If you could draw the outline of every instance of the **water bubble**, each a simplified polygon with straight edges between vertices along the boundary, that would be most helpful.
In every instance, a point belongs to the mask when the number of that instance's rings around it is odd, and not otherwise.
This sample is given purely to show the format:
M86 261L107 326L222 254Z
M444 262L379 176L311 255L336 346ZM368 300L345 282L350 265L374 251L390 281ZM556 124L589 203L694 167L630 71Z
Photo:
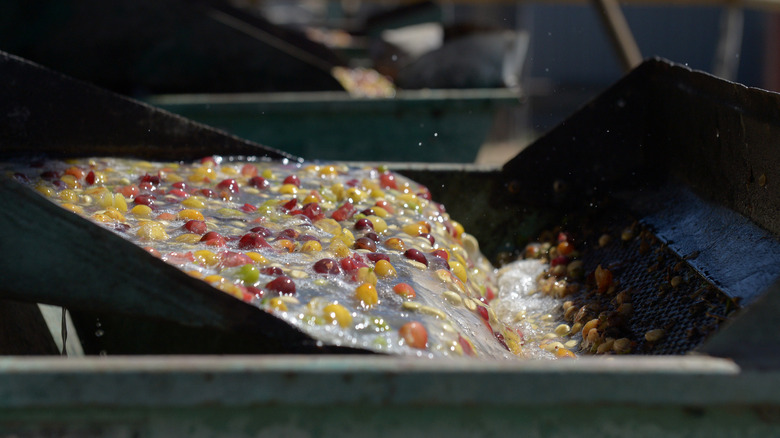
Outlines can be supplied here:
M391 58L393 62L394 61L397 61L398 58L397 55L393 54Z

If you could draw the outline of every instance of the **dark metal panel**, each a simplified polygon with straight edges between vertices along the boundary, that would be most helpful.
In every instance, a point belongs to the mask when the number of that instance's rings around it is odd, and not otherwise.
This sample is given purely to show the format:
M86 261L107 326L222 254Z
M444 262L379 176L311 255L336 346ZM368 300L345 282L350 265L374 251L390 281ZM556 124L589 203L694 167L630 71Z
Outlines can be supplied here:
M218 151L222 154L247 155L295 159L289 154L234 137L221 132L63 75L9 54L0 51L0 157L5 158L22 155L77 156L101 155L110 156L130 156L163 160L179 160L200 158Z
M81 311L113 314L164 321L201 330L201 334L211 337L203 341L214 341L214 329L233 334L247 344L240 351L266 352L351 353L353 349L317 345L310 337L262 310L230 296L154 257L141 248L77 215L68 213L30 189L11 180L0 180L0 204L7 206L0 213L0 227L3 231L0 249L5 258L0 265L0 297L11 300L54 304ZM153 329L166 327L141 323L135 334L151 343L147 352L165 352L159 343L176 339L175 334L164 333L157 338ZM184 336L177 338L193 345L172 347L170 351L190 353L212 351L200 344L197 338L188 339ZM236 348L234 343L228 348Z

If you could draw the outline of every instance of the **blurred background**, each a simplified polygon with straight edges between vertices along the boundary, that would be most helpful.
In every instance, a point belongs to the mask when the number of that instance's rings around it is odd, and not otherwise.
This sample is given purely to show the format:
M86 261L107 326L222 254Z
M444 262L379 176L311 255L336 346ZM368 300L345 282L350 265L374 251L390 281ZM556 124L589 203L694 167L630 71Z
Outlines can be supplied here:
M753 87L780 90L779 52L780 2L772 1L570 1L491 1L231 0L6 0L0 4L0 49L77 78L308 159L502 163L616 81L643 58L656 56Z

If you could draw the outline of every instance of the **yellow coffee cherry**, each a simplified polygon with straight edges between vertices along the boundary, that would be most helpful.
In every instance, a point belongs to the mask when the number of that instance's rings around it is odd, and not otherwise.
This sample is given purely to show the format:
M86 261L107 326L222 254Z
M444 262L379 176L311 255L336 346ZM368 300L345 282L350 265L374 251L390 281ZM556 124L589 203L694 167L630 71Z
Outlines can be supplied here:
M455 231L455 237L460 237L463 233L465 231L463 226L458 222L453 220L450 221Z
M390 249L402 251L406 249L406 247L402 239L398 238L390 238L386 240L384 244Z
M177 213L178 219L185 220L199 220L203 221L204 217L202 213L196 210L192 209L185 209Z
M175 238L175 241L183 243L194 244L195 244L199 243L202 236L197 234L191 233L185 233Z
M154 222L144 222L140 227L137 232L137 236L142 240L165 240L169 238L164 228L161 224Z
M100 198L103 193L107 193L110 191L104 186L93 186L86 188L84 191L85 194L92 196L98 199L100 199Z
M220 290L237 298L242 299L243 297L243 290L237 285L233 283L228 282L218 283L217 288Z
M458 261L450 260L449 263L452 273L463 282L467 282L467 273L464 265Z
M140 168L147 169L149 169L150 170L155 168L155 165L148 161L142 161L144 160L136 162L136 166Z
M377 260L374 271L376 275L382 278L393 277L397 275L397 273L395 269L389 261L383 259L378 261Z
M208 179L212 180L216 178L216 172L214 168L210 167L210 163L208 164L194 169L188 178L191 182L202 182Z
M285 194L297 194L298 190L298 187L292 184L283 184L280 189L280 193Z
M317 252L322 250L321 244L320 242L315 240L311 240L304 243L301 248L301 251L306 253Z
M332 303L324 307L323 311L325 319L329 324L336 323L340 326L344 328L351 326L353 318L349 311L345 307L341 305L336 303Z
M67 190L62 190L59 194L59 198L63 201L73 203L78 201L79 197L79 196L74 190L66 189Z
M268 304L270 308L279 311L286 311L288 310L287 306L284 301L280 298L279 297L275 297L270 299Z
M428 233L428 229L425 225L418 223L409 223L411 224L403 225L402 230L407 234L414 236L418 236L419 234Z
M358 269L356 276L357 281L371 284L375 286L377 284L378 280L376 273L372 269L368 267L362 267Z
M261 265L265 265L269 263L268 259L261 254L254 252L247 252L246 255L250 257L254 262Z
M316 202L320 203L320 199L317 196L313 194L309 194L303 199L302 204L305 205L309 203Z
M128 207L125 199L123 195L119 193L115 193L117 194L114 194L113 206L123 213L128 211Z
M373 225L374 230L378 233L382 233L387 230L388 227L386 222L380 217L376 215L371 215L366 218L370 220Z
M344 200L346 196L346 191L344 188L343 184L339 183L335 183L337 184L333 184L330 188L331 192L335 195L337 200L340 201Z
M338 170L335 166L331 165L325 165L327 166L322 166L319 170L320 175L323 177L332 177L337 175L338 174Z
M339 257L339 258L343 258L348 256L352 253L350 249L341 239L333 238L329 246L329 250Z
M197 250L193 254L197 263L204 266L216 266L220 261L219 257L211 251L207 250Z
M183 206L196 209L201 209L205 208L205 204L203 200L199 197L190 197L188 198L183 200L181 203Z
M69 188L80 188L81 186L80 182L77 180L75 176L68 174L61 176L60 180L66 184Z
M169 173L167 174L166 175L166 181L170 183L174 183L183 181L183 177L178 174L174 173Z
M334 240L339 240L344 243L347 247L351 247L355 242L354 236L350 230L344 228L339 235L334 236L331 240L331 242L336 241Z
M315 223L316 227L328 233L333 235L337 235L341 233L341 227L338 222L331 218L323 218Z
M44 195L48 197L52 197L55 193L55 190L51 187L47 186L43 184L40 184L36 186L35 190Z
M387 210L383 208L378 206L373 206L372 209L375 215L384 218L388 216L389 216L389 214Z
M465 265L467 264L466 260L468 256L466 252L462 247L457 245L454 245L450 247L451 253L451 255L454 255L457 260L461 263Z
M411 193L402 193L397 196L397 199L402 202L400 203L407 204L416 204L418 200L417 196L415 194Z
M370 192L370 196L375 199L380 199L385 197L386 196L383 190L376 188L377 189L372 189Z
M352 187L346 190L345 198L351 199L354 204L358 203L363 200L367 197L367 193L364 191L356 187Z
M94 171L94 178L95 176L94 184L96 185L103 184L106 182L106 178L105 173L98 171Z
M112 207L114 204L114 195L106 190L96 193L95 195L97 198L98 205L104 208Z
M225 278L219 275L213 274L214 275L209 275L202 279L206 282L213 285L214 284L219 284L224 282Z
M124 216L120 213L118 209L114 207L108 207L105 212L104 214L112 219L116 221L123 222L126 220Z
M296 244L292 240L286 239L279 239L275 241L272 244L275 248L284 250L290 253L294 252L295 250Z
M354 294L363 307L372 307L378 303L378 295L376 289L374 285L369 283L364 283L357 287Z
M203 273L199 272L201 271L193 270L188 270L184 272L193 277L200 279L203 279Z
M139 204L139 205L134 206L130 211L134 216L146 218L150 218L152 215L152 211L150 207L146 205Z
M375 180L364 178L361 182L362 186L369 190L377 189L381 189L381 187L377 181Z

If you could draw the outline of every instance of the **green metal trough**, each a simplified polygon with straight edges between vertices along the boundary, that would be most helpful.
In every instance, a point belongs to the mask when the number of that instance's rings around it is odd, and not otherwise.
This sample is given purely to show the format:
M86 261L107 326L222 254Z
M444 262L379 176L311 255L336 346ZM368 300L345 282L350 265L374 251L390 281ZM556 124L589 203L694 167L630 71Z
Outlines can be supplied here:
M401 90L393 98L355 98L344 92L320 92L237 94L163 95L148 98L149 103L185 117L226 131L239 137L265 144L271 144L290 153L307 159L353 161L474 162L493 125L496 114L500 108L519 107L521 100L519 91L507 89L475 89L471 90Z
M40 437L278 436L282 437L449 436L767 437L780 436L780 336L775 319L780 309L780 158L776 139L780 137L780 95L743 87L660 60L649 60L501 168L468 165L398 164L398 169L428 185L435 197L478 238L489 256L513 252L542 228L579 217L572 212L598 210L609 225L627 210L662 241L671 261L739 308L686 354L651 356L611 356L552 361L424 360L373 355L309 354L251 354L231 349L207 355L140 354L99 356L71 357L0 356L0 436ZM169 336L165 329L145 334L132 324L150 314L180 328L182 352L202 352L196 345L215 339L196 329L209 328L227 338L276 340L278 350L303 350L304 340L213 291L184 279L163 265L132 251L134 264L149 263L150 279L144 288L120 281L122 297L101 296L100 254L83 251L69 261L79 272L42 268L36 256L62 253L71 235L88 236L100 244L115 245L101 231L62 212L32 215L22 222L4 209L0 211L0 228L7 234L0 242L0 297L7 302L46 302L80 312L100 312L128 318L115 329L135 336L141 345ZM42 154L63 156L105 154L166 159L200 156L209 153L266 155L283 159L295 158L61 76L4 53L0 62L0 154L4 159ZM665 312L665 305L677 300L674 290L659 298L652 288L649 315L668 321L670 336L687 312ZM51 221L74 230L52 240L34 240ZM0 197L9 201L34 198L3 182ZM160 298L170 284L181 286L169 293L192 297L191 302ZM24 283L62 285L62 289L17 287ZM7 242L32 241L27 253ZM615 210L593 204L614 198ZM30 209L49 211L31 199ZM329 353L310 346L307 352Z

